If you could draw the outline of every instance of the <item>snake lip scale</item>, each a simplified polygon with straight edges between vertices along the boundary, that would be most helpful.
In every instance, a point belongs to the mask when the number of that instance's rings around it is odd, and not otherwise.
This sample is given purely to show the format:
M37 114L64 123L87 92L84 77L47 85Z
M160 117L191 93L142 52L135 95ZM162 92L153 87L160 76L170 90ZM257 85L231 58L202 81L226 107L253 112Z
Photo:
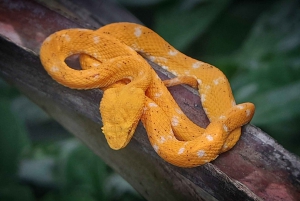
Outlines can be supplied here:
M255 106L251 103L236 104L227 78L219 69L209 64L191 58L178 51L153 31L148 28L138 24L124 22L109 24L97 30L79 29L68 29L59 31L46 38L41 47L40 58L43 66L50 76L60 84L73 89L86 89L101 88L104 92L100 105L100 111L103 123L102 129L110 148L117 150L123 148L130 142L139 121L141 120L147 132L150 143L159 156L169 163L181 167L195 167L212 161L220 154L231 149L239 139L242 126L250 122L254 114ZM203 109L211 122L206 128L201 128L188 119L174 100L167 87L184 83L198 89ZM172 79L162 81L144 58L148 59L176 76ZM65 62L65 58L75 54L80 54L80 60L81 70L72 69Z

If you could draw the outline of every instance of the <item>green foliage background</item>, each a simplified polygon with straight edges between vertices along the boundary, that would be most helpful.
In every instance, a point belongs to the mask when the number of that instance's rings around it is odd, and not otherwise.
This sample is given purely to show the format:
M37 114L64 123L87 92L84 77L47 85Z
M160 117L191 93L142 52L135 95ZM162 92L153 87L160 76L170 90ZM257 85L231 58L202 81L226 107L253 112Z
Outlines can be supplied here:
M175 47L194 58L213 64L222 70L229 78L237 102L253 102L256 106L256 112L252 123L261 128L289 150L300 156L300 137L299 133L300 123L300 6L298 1L294 0L271 1L205 0L119 0L119 2L137 16L143 23L156 31ZM87 148L74 138L43 112L11 86L0 80L0 196L0 200L40 200L44 201L59 200L143 200L127 183L107 166Z

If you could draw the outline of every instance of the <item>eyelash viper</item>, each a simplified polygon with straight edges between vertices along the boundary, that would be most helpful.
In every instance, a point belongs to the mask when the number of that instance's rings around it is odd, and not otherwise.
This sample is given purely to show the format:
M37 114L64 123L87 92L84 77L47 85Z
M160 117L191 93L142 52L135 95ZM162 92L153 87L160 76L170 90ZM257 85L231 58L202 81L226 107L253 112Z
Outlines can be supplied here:
M103 123L103 132L111 148L118 149L125 147L133 136L136 126L141 118L148 135L150 142L157 153L165 160L174 165L182 167L195 167L214 160L219 154L232 148L239 139L241 132L241 126L249 122L252 118L255 108L252 103L245 103L236 105L227 79L221 71L213 66L203 62L195 60L181 53L161 38L158 34L143 26L132 23L114 23L105 26L95 31L84 29L70 29L59 31L51 35L43 42L40 52L40 59L45 69L51 77L64 86L75 89L83 89L102 88L104 92L100 105L100 111ZM182 83L191 84L190 80L197 82L203 107L211 123L205 129L196 125L185 116L169 92L166 87ZM155 72L144 59L143 56L179 77L162 82ZM65 58L75 54L80 54L80 62L82 70L71 69L65 62Z

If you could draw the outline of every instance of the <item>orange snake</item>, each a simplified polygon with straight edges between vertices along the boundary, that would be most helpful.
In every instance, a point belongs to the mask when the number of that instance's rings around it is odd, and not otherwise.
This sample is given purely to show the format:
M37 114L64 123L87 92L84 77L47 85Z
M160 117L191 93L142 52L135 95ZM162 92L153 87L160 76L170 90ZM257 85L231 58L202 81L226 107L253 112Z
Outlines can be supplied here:
M195 167L214 160L219 154L232 148L238 140L241 134L241 126L249 122L252 118L255 109L253 103L245 103L236 105L227 79L222 72L213 66L191 58L179 52L153 31L141 25L130 23L114 23L105 26L95 31L84 29L70 29L59 31L51 35L43 42L40 52L40 59L45 69L52 78L64 86L75 89L83 89L102 88L104 92L100 105L100 111L103 123L103 132L111 148L118 149L125 147L129 142L140 119L143 123L153 148L165 161L180 167ZM169 92L166 87L182 83L192 84L194 80L200 93L203 107L211 123L205 129L196 125L186 117ZM147 58L178 77L163 82L143 57ZM75 54L80 54L80 63L83 70L76 70L67 66L64 59Z

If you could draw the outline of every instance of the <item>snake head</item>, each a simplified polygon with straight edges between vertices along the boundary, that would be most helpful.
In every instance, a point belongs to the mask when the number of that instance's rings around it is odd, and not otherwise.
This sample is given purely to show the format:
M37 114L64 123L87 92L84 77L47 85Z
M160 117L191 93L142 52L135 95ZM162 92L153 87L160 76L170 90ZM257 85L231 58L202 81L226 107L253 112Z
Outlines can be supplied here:
M102 117L103 125L102 130L110 147L116 150L120 149L124 147L128 144L134 133L143 112L144 105L145 99L145 93L142 89L133 87L129 87L127 85L123 87L114 88L110 88L104 91L104 94L100 106L100 112Z

